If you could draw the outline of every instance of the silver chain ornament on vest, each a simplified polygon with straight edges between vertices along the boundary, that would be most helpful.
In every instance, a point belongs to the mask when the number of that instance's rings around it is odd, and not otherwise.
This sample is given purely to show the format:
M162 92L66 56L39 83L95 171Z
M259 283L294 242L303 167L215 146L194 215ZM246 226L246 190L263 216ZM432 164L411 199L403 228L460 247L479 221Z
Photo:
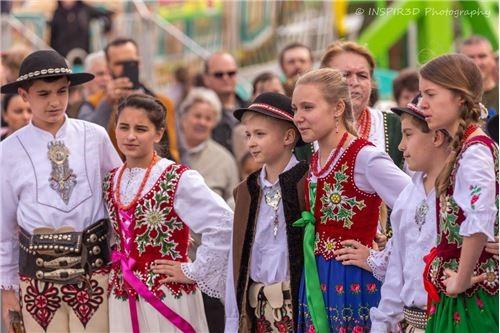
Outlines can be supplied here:
M273 235L276 240L279 225L278 214L278 210L279 204L281 200L281 192L279 188L274 190L270 190L265 193L265 201L267 205L271 207L274 211L273 230Z

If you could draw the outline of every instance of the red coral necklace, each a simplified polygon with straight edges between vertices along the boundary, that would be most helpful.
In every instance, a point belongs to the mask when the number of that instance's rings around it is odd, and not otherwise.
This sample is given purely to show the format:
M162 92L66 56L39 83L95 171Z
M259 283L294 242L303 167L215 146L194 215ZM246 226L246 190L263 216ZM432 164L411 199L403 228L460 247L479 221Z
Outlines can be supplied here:
M361 113L357 120L357 129L359 137L364 139L368 139L370 133L371 127L371 115L367 107Z
M312 160L312 164L311 173L316 177L318 177L328 170L333 162L336 158L340 152L341 147L342 148L346 141L348 136L348 132L345 132L342 137L339 143L334 152L328 159L324 166L320 171L319 151L313 155Z
M478 126L474 124L469 124L464 132L464 135L463 142L467 141L467 140L478 128Z
M133 199L128 205L124 205L121 201L121 197L120 193L121 183L123 173L127 166L126 161L119 173L117 181L117 185L115 189L115 198L117 202L119 209L124 210L128 210L135 205L137 201L138 201L147 181L151 172L152 168L159 159L155 151L151 160L148 166L140 185L138 190Z

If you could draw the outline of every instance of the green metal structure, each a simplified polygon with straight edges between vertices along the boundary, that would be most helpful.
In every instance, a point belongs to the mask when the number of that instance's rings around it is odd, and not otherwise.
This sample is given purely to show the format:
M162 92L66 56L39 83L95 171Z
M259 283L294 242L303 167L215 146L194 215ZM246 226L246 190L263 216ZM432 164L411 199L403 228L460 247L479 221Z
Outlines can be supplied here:
M454 50L454 40L472 34L479 34L489 39L494 49L498 50L498 1L457 1L435 0L420 1L404 0L395 1L388 7L385 1L380 0L376 2L376 6L369 14L378 16L363 32L357 42L367 46L374 55L380 67L388 67L388 53L390 48L405 35L410 24L414 22L417 27L418 37L417 42L418 62L423 63L436 56ZM455 24L457 19L461 23L459 30Z

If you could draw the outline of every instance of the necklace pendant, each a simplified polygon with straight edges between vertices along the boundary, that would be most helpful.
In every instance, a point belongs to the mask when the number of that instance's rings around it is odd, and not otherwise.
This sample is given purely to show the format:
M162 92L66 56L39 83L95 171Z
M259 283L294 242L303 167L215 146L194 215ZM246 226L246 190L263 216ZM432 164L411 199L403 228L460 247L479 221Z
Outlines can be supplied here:
M275 211L277 211L279 203L281 199L281 193L279 189L275 189L277 190L272 190L267 192L265 195L265 200L266 204L270 206Z
M48 145L48 157L51 163L52 168L49 182L51 189L57 192L66 205L68 203L73 190L77 183L75 174L69 166L68 158L70 154L69 150L65 145L63 141L51 141Z
M273 233L274 239L276 239L278 230L279 223L278 218L276 215L273 223Z

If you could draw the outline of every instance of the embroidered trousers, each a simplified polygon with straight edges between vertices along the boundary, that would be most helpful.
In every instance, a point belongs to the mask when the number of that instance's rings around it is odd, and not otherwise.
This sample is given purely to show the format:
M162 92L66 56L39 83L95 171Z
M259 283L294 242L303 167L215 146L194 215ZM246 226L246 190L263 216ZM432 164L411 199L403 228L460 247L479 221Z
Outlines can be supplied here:
M103 333L109 331L108 320L108 301L106 292L108 281L109 269L95 271L86 283L72 284L57 284L21 276L20 292L23 320L26 332L33 333L43 332L48 333L78 333L82 332Z
M266 286L261 283L252 283L249 289L249 305L253 308L257 326L255 330L259 333L293 333L293 322L292 307L290 289L290 281L286 281Z

